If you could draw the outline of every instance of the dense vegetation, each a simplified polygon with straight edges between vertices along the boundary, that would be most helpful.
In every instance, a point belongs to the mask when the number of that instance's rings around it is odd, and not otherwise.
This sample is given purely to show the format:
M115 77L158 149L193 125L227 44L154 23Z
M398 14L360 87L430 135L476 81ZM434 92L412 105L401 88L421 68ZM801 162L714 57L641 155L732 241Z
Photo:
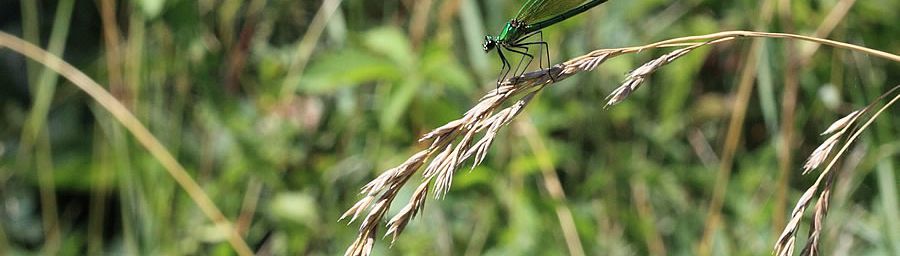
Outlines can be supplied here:
M519 7L521 1L427 0L262 0L20 1L0 1L0 31L21 37L66 60L105 88L131 111L177 160L256 253L280 255L333 255L342 253L356 236L358 221L350 225L336 220L360 198L359 187L428 145L417 143L419 136L460 116L496 85L499 58L483 52L481 42L486 34L495 35ZM834 121L867 104L900 83L900 63L847 50L784 39L743 39L696 50L659 70L625 102L605 109L606 97L633 68L670 51L666 48L621 56L544 89L511 124L500 131L484 162L469 172L466 162L443 200L428 199L428 205L389 249L390 238L376 240L374 254L447 255L635 255L660 254L769 255L797 200L819 174L801 175L804 159L827 137L819 135ZM0 49L0 254L125 255L236 254L227 226L215 225L177 177L105 108L70 82L10 49ZM900 0L753 1L645 1L614 0L543 31L554 64L596 49L642 45L670 38L734 30L783 32L827 38L892 53L900 53ZM900 203L898 197L900 153L900 109L895 105L882 114L838 163L821 245L825 255L900 255ZM805 218L797 238L802 249L811 218ZM416 187L402 189L394 214ZM740 85L748 83L751 97L738 97ZM726 152L727 140L738 138L734 152ZM721 196L720 211L709 205Z

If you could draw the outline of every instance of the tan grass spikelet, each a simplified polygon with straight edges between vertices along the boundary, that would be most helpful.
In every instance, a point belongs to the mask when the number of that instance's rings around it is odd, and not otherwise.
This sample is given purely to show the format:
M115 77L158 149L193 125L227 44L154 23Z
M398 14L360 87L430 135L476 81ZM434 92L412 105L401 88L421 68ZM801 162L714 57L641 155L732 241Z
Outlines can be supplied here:
M699 47L713 45L741 38L782 38L808 41L861 52L875 56L900 62L900 56L859 46L818 38L790 34L743 31L728 31L706 35L677 38L637 47L602 49L574 58L545 70L531 72L504 80L499 86L482 97L476 105L459 118L439 127L424 135L418 141L422 143L430 142L427 148L417 153L401 165L386 171L364 187L361 193L366 195L342 215L341 220L352 215L351 222L364 211L369 211L360 226L356 240L349 246L344 255L370 255L377 230L377 223L383 219L388 207L400 190L422 166L426 166L423 179L413 196L400 212L388 221L388 234L392 236L392 244L410 221L419 213L424 206L429 184L433 181L435 198L443 197L449 189L456 169L466 160L474 156L472 168L482 162L498 131L523 111L532 98L547 86L566 79L580 72L593 70L610 58L656 48L679 47L680 49L658 58L633 71L623 84L630 89L612 92L610 99L616 99L613 104L621 101L637 88L654 71ZM782 238L794 241L793 232L787 232L791 235L782 234ZM517 99L511 106L502 108L519 95L526 95ZM805 209L806 203L797 205Z
M804 168L812 162L817 166L824 161L824 157L836 146L837 138L845 134L851 135L841 143L841 147L828 164L819 175L817 179L800 198L792 211L790 219L775 244L773 251L776 256L788 256L793 254L800 222L806 209L811 202L817 191L821 190L816 204L813 222L810 226L810 231L807 237L807 242L800 255L819 255L819 241L824 223L824 219L827 214L831 192L835 175L832 171L836 163L863 131L867 128L887 109L900 100L900 93L896 93L900 88L899 84L880 96L863 109L853 112L846 117L840 119L831 125L824 134L835 133L823 143L811 156ZM876 112L870 115L867 120L856 128L852 125L860 117L874 109L875 105L893 94L897 94Z

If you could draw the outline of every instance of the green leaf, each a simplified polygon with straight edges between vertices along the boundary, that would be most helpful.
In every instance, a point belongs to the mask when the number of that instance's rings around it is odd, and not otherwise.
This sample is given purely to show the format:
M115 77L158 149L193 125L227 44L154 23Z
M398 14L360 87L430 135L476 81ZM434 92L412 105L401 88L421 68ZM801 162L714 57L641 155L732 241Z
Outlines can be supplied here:
M137 2L139 7L147 17L149 19L155 18L160 14L162 10L165 5L166 0L142 0Z
M271 204L271 212L276 218L293 223L306 225L307 226L313 226L319 223L316 203L314 198L310 195L305 193L291 192L287 192L276 195Z
M325 55L321 57L314 63L312 63L307 73L300 82L299 90L306 93L328 93L340 88L360 84L365 82L381 80L395 80L401 76L401 72L399 68L391 62L384 59L362 51L356 50L345 50L335 54Z
M382 131L390 131L396 126L402 114L407 112L408 107L414 96L415 96L420 83L419 79L409 78L399 85L391 94L387 101L387 105L380 116L380 122Z
M383 55L400 65L407 68L411 68L415 58L410 46L408 37L401 31L394 27L384 27L368 31L364 37L364 45L372 51Z
M452 86L461 90L467 93L478 87L468 74L460 65L455 58L453 58L447 50L435 49L426 52L423 58L423 66L422 70L428 80Z

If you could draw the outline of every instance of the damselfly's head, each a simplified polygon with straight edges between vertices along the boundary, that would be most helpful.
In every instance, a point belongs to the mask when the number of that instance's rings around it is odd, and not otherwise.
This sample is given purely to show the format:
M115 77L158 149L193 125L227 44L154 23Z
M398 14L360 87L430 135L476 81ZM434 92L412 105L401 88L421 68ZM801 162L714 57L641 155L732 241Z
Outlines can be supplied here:
M485 40L483 44L483 50L486 52L488 52L495 48L497 44L497 41L492 37L488 35L489 36L485 36Z

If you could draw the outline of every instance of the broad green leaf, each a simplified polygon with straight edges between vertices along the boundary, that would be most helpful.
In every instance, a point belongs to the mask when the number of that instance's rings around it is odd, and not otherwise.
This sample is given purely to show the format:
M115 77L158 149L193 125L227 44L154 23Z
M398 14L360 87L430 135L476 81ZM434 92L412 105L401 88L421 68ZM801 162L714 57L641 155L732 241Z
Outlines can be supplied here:
M471 90L478 87L471 78L455 59L450 54L448 51L443 51L439 49L434 49L436 50L427 51L423 59L423 66L422 70L426 75L427 80L441 83L452 86L465 92L471 92Z
M161 12L164 6L165 6L166 0L141 0L137 1L138 5L144 14L150 19L157 17Z
M382 131L390 131L396 126L403 113L406 113L409 105L415 95L420 83L419 79L409 78L397 86L386 100L387 102L386 106L383 112L381 112L380 121Z
M369 49L376 53L384 55L403 67L411 68L415 58L410 46L409 40L405 34L394 27L384 27L368 31L364 37L364 45Z
M358 50L346 50L333 54L327 54L319 58L315 63L311 63L309 70L300 82L299 90L308 93L324 93L331 92L342 87L358 85L365 82L380 80L394 80L402 75L401 71L397 66L383 58Z
M298 224L301 224L309 226L317 225L319 221L315 199L311 196L305 193L291 192L285 192L275 196L271 203L271 212L276 218Z

